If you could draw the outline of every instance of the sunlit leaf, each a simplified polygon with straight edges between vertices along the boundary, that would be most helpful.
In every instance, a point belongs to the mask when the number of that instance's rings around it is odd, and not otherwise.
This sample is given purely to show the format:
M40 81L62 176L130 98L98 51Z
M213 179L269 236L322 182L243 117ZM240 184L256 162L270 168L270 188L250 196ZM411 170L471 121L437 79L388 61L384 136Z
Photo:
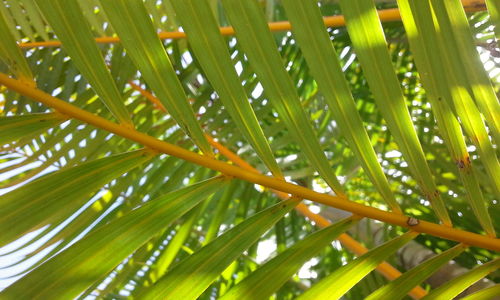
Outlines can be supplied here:
M438 52L437 50L432 53L441 57L443 65L445 65L448 76L448 88L451 94L451 99L444 98L451 103L450 104L456 114L459 118L464 130L476 147L485 169L493 186L492 187L496 195L500 197L500 163L488 135L486 127L477 105L473 100L474 95L471 92L473 86L469 86L470 78L466 75L467 71L462 64L462 59L458 52L447 50L451 47L459 47L451 34L442 34L443 31L453 32L452 25L449 19L444 2L438 1L430 0L434 14L434 21L435 30L428 32L429 35L436 35L435 39Z
M63 44L64 49L71 57L74 63L83 75L90 83L102 100L119 121L130 127L133 127L129 113L125 105L124 100L117 87L107 68L103 57L98 47L94 41L90 27L85 18L77 1L49 0L36 0L37 4Z
M371 294L366 299L370 300L379 299L386 297L388 299L402 299L408 292L412 288L422 283L425 279L431 275L445 264L465 250L466 246L460 244L420 264L414 268L406 272L401 276L382 287Z
M335 270L329 275L317 283L298 298L300 299L338 299L343 295L370 272L379 264L384 260L418 235L418 233L412 232L408 232L403 235L388 242L370 251L353 261Z
M487 233L491 236L495 236L495 231L488 210L488 204L481 191L477 177L474 171L464 138L458 121L448 105L443 99L450 98L451 94L446 86L447 70L440 58L432 54L435 50L435 36L429 33L435 30L431 21L431 11L428 1L415 1L398 0L404 26L407 32L410 44L413 50L417 66L421 72L421 76L435 115L441 133L457 167L462 181L467 190L467 198L478 220Z
M226 293L221 299L248 299L252 298L259 299L265 299L270 296L286 282L307 260L316 255L335 238L357 222L355 219L349 218L334 224L310 235L263 265Z
M110 20L111 24L121 38L121 42L132 60L141 72L141 74L152 88L162 103L182 128L194 141L204 153L211 154L212 150L205 137L192 109L164 48L156 33L145 8L141 1L109 0L102 0L101 2L106 13Z
M500 43L500 4L498 1L490 0L485 0L491 20L495 27L495 31L497 40L497 44Z
M196 299L219 275L222 271L246 249L256 241L266 231L289 211L296 206L298 202L295 198L275 205L247 219L202 248L194 254L177 265L142 295L140 297L151 299L163 299L172 297L186 299Z
M97 279L109 272L132 252L198 203L217 188L224 182L224 178L216 178L172 192L149 202L93 232L66 250L62 252L3 291L0 296L7 299L44 299L48 298L57 299L64 299L73 298L84 290Z
M333 190L338 194L343 194L341 186L325 156L317 139L309 119L301 105L297 92L290 77L287 73L277 49L274 39L269 30L264 17L256 1L223 0L224 8L232 25L236 31L236 36L264 88L264 92L276 110L293 137L299 144L301 149L312 165Z
M493 300L498 297L499 294L500 296L500 284L496 284L496 285L484 289L462 298L462 299L467 300Z
M475 102L481 112L487 121L496 144L500 144L500 107L499 100L492 85L490 80L477 51L475 42L471 32L467 18L460 0L451 0L444 2L452 31L457 50L460 49L457 53L461 59L458 63L462 64L465 72L464 73L471 84L470 86L474 97ZM448 48L448 52L452 49Z
M314 299L347 298L351 299L411 297L417 299L436 293L437 298L452 299L483 277L479 286L497 284L496 225L500 176L497 153L496 100L499 54L494 30L498 20L492 1L465 1L463 11L458 0L442 1L427 0L394 2L366 0L339 1L209 0L203 1L111 0L2 0L0 6L5 51L0 51L0 256L0 299L113 299L182 298L212 299L220 297L294 299L305 293L326 293ZM438 224L436 215L447 221L435 200L440 193L454 227ZM307 199L290 210L294 203L277 204L275 214L265 209L298 193ZM16 66L27 65L37 85L17 79ZM449 282L432 291L434 270L447 261L439 277ZM137 131L132 130L108 104L123 108ZM411 239L405 227L424 234L396 251L403 239ZM342 226L363 216L368 216L333 240ZM230 174L246 180L218 178L195 184L218 175ZM404 235L393 244L376 249L392 237ZM467 272L455 280L452 274ZM426 278L424 286L414 286Z
M0 60L9 66L11 70L11 72L15 74L17 78L23 81L27 84L34 84L33 80L33 76L30 68L22 52L18 46L16 42L15 38L12 34L6 21L4 13L0 9L0 38L2 41L0 44Z
M10 242L24 234L51 223L69 217L81 206L87 202L91 192L95 192L99 188L113 179L151 159L154 154L145 150L131 152L117 155L85 163L73 168L66 169L55 172L22 186L0 198L0 213L2 217L0 221L0 229L2 233L0 240L0 246Z
M183 28L187 35L194 54L201 64L208 79L214 87L228 112L231 116L238 128L252 145L258 155L275 176L283 177L282 173L275 160L273 154L245 92L235 70L227 49L226 43L222 37L208 2L202 1L171 1L178 19L183 24Z
M313 1L282 1L285 7L293 29L294 35L299 43L313 75L319 86L335 118L356 154L370 178L392 210L397 212L401 211L377 158L358 112L347 82L344 77L340 62L324 26L319 9Z
M447 210L434 182L417 134L413 126L399 82L394 71L383 31L372 0L363 0L349 1L341 0L342 11L345 15L348 32L361 64L365 75L378 107L387 122L389 129L405 158L414 177L422 189L425 196L431 203L438 218L445 224L451 224Z
M0 136L0 144L3 145L15 141L28 135L38 134L63 122L66 118L62 115L58 113L45 113L41 114L35 114L16 116L0 117L0 130L2 133Z
M445 283L439 287L433 290L425 297L423 299L427 300L431 300L452 299L477 281L491 273L500 269L500 259L494 260L479 266Z

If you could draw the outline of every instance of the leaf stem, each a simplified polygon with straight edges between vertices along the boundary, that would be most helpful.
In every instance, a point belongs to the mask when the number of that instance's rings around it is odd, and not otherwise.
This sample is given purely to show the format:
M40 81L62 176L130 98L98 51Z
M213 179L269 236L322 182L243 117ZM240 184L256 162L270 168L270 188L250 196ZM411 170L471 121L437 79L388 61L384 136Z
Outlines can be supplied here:
M387 9L379 10L378 13L379 17L382 22L399 21L401 20L399 9L394 8L392 9ZM463 5L466 12L473 12L486 10L486 6L484 4L484 0L462 0ZM49 47L59 47L62 43L57 40L52 40L48 41L36 42L19 43L20 48ZM345 26L344 15L334 15L336 16L323 17L325 26L330 27L340 27ZM186 38L186 34L184 32L176 31L163 31L158 34L159 38L163 40L168 39L181 39ZM291 30L291 26L290 22L284 21L280 21L278 22L270 22L269 27L272 32L289 31ZM121 40L117 37L104 36L106 37L99 37L95 39L96 43L108 44L109 43L117 43ZM234 29L228 25L224 27L220 27L221 35L234 35Z
M299 198L306 199L351 212L355 214L399 226L409 228L415 231L463 243L467 245L480 247L500 252L500 239L490 237L434 223L421 220L418 225L413 226L407 225L408 216L393 213L350 201L346 201L345 198L319 193L298 185L253 172L248 171L236 166L205 156L198 154L169 143L162 141L138 131L107 120L52 96L42 91L24 84L20 81L12 78L0 72L0 83L21 94L53 108L63 114L141 144L155 150L220 172L227 175L294 195Z

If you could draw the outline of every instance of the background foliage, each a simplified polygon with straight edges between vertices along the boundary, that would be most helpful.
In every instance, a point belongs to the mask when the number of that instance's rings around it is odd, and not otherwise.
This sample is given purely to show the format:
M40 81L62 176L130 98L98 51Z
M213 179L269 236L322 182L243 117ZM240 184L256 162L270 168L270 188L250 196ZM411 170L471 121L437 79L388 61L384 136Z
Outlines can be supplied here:
M5 48L0 47L0 70L29 84L33 78L38 89L99 116L189 150L227 161L227 157L212 149L202 133L208 134L262 173L281 177L298 185L396 213L399 208L405 215L438 224L440 215L420 178L434 184L454 227L485 236L487 228L483 220L492 219L493 233L499 230L498 183L493 175L498 169L497 130L500 51L495 36L495 3L491 1L467 14L469 46L478 51L478 57L469 57L475 70L488 78L485 89L478 92L462 56L470 53L456 46L463 31L449 32L456 40L445 41L436 55L444 63L454 64L456 78L434 72L439 87L421 85L433 80L421 71L414 43L400 20L382 23L387 46L379 51L391 59L380 79L368 72L385 60L364 62L362 51L343 25L325 29L340 62L347 92L353 93L342 97L356 110L347 115L347 123L359 121L368 138L348 132L315 68L329 61L311 60L295 32L283 31L268 33L258 17L239 33L237 23L243 16L238 8L252 16L252 8L268 22L289 20L291 1L117 1L87 1L3 0L0 10ZM2 285L6 288L0 297L40 297L119 299L130 297L162 297L176 286L190 297L204 299L231 297L231 288L258 269L267 259L286 256L290 248L298 255L305 239L318 230L315 223L292 209L297 203L290 199L283 208L273 191L243 180L218 178L219 173L173 156L142 149L142 145L57 112L7 87L0 86L1 131L0 184ZM410 239L406 228L354 217L343 226L315 239L312 248L294 270L289 262L275 265L278 272L291 274L269 293L273 299L291 299L303 294L326 291L324 279L348 276L347 266L359 265L353 273L367 274L346 288L345 299L363 299L391 281L375 272L377 251L370 251L373 267L332 239L346 231L370 250L400 235L399 239L383 246L385 259L404 274L414 265L398 249ZM422 145L423 163L410 163L402 141L412 140L411 130L403 126L400 139L387 115L396 108L398 99L388 96L382 106L375 87L388 86L393 74L402 90L390 88L386 95L402 95L418 138L408 152L419 153L418 142ZM498 254L482 247L457 248L439 262L429 262L429 276L452 259L467 270L491 262L497 265L488 272L488 285L499 284ZM404 248L426 249L439 254L455 246L457 242L422 233ZM305 200L310 209L335 223L342 213L333 208ZM319 1L319 12L324 16L347 14L337 1ZM62 47L29 47L25 43L19 56L8 39L21 43L62 40ZM182 25L189 39L162 39L161 44L154 34L160 31L176 31ZM464 175L456 152L462 142L474 166ZM393 289L405 295L413 286L436 287L422 278ZM219 36L216 26L236 26L236 36ZM92 39L117 34L123 43L97 43ZM448 95L440 112L435 101L436 92ZM377 9L397 8L396 2L377 1ZM482 219L473 213L474 204L487 207ZM439 1L421 1L432 4L436 12L452 9L439 7ZM335 81L332 93L342 93L342 82ZM486 132L487 143L469 133ZM454 94L456 83L464 83L462 94ZM465 289L474 282L465 282L449 290ZM384 171L369 173L365 167L369 164ZM434 33L420 32L426 44ZM380 187L386 185L390 194L381 196ZM345 8L355 9L356 5L341 1ZM161 101L152 103L150 91ZM369 27L366 31L376 37L375 28ZM479 118L467 123L476 110ZM362 150L354 146L357 137ZM371 1L351 1L366 5Z

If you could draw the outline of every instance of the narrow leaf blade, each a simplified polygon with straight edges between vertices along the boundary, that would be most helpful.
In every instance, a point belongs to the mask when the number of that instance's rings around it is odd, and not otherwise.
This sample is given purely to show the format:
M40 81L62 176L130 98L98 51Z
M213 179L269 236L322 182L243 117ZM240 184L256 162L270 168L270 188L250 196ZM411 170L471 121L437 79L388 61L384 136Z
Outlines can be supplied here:
M460 62L463 66L465 71L464 75L467 77L478 108L485 117L491 130L490 132L497 144L500 144L500 105L499 100L496 95L490 79L486 71L477 51L475 41L471 32L467 18L462 4L460 0L450 0L444 2L451 26L452 34L456 43L457 47L452 49L448 49L448 51L456 51L461 58Z
M2 234L0 238L0 245L4 245L26 233L58 220L68 217L87 201L90 194L113 179L150 159L154 154L146 150L133 151L84 163L75 167L58 171L45 176L20 187L15 190L4 195L0 199L0 213L2 217L0 221L0 230Z
M169 193L149 202L93 232L39 267L3 291L0 295L6 299L72 299L82 292L96 280L109 272L124 259L133 252L176 219L192 208L209 194L215 191L225 180L221 178L216 178Z
M76 66L92 86L103 102L118 120L126 126L133 127L129 113L113 79L108 70L98 47L94 40L90 27L85 18L77 1L51 0L35 0L38 6L46 18L61 41L65 50L71 57Z
M437 189L413 124L398 80L393 68L382 27L372 0L358 0L352 1L340 0L341 7L346 19L348 32L369 85L379 109L387 122L390 131L404 156L415 179L422 189L424 194L429 200L437 216L444 224L451 225L451 221L443 201Z
M481 160L492 184L492 187L497 197L500 197L500 164L495 150L490 139L480 111L473 99L474 95L470 92L472 89L472 85L466 74L467 72L461 62L463 60L457 51L449 51L447 49L459 47L451 34L443 34L443 32L453 32L453 27L449 19L445 3L441 1L430 0L433 13L435 30L427 33L431 35L436 35L435 41L438 49L432 53L441 58L446 67L448 78L448 88L451 94L451 99L447 99L460 121L464 130L477 148Z
M497 298L500 293L500 284L497 284L479 291L467 296L461 299L468 300L493 300Z
M494 28L496 36L497 42L497 44L500 44L500 2L493 0L486 0L485 2L487 6L491 21L494 24L495 28Z
M403 298L412 288L420 284L431 275L445 264L463 252L467 248L462 244L460 244L420 264L416 267L406 272L401 276L390 282L381 288L378 289L371 294L365 299L369 300L380 299L385 298L394 300Z
M298 201L294 198L277 204L247 219L238 225L228 231L180 263L163 277L151 288L141 295L140 298L155 299L175 298L184 299L196 299L224 270L233 261L246 249L252 245L264 233L274 224L297 205Z
M21 50L17 44L15 38L10 31L9 26L5 18L4 13L1 9L0 11L0 38L2 42L0 44L0 58L4 63L8 65L17 78L22 81L33 86L35 85L33 79L33 75L29 66Z
M285 70L282 59L278 51L274 38L269 29L261 9L256 1L223 0L222 3L230 21L235 30L238 41L248 57L250 64L264 88L264 92L274 106L280 118L288 129L313 167L317 170L320 175L337 194L343 196L342 188L321 148L313 128L307 115L301 104L297 91L289 75Z
M418 235L418 233L410 231L368 252L362 256L336 270L316 284L299 297L299 299L338 299L376 267L380 263L385 260L394 253L401 247L410 241Z
M269 297L285 283L307 260L316 255L333 240L339 235L357 222L352 218L347 218L328 227L313 233L260 267L226 293L221 299L226 300L235 299L265 299Z
M437 43L431 14L429 1L417 1L399 0L398 4L413 54L425 88L441 133L453 160L456 164L462 182L466 188L467 198L478 220L488 235L495 236L495 231L488 210L488 204L481 191L467 148L460 125L451 108L444 99L451 99L451 94L447 88L448 82L448 70L440 57L433 55Z
M0 136L0 145L9 143L25 137L26 135L44 131L48 129L56 126L65 120L65 117L58 113L41 113L39 114L34 114L4 117L0 117L0 132L3 132Z
M137 67L146 81L151 87L167 110L178 123L184 131L188 134L204 153L208 154L212 154L211 148L205 137L181 84L173 68L169 58L160 40L157 35L152 23L142 1L108 0L102 0L101 3L105 12L109 19L111 24L118 34L124 47L131 59Z
M222 37L218 26L207 1L172 1L178 19L183 24L183 28L187 35L189 43L206 76L217 92L221 100L238 128L256 151L259 156L275 177L283 177L281 171L274 158L273 154L245 92L232 63L226 43Z
M445 283L439 287L431 291L426 297L422 298L422 300L431 300L452 299L458 295L477 281L491 273L500 269L500 259L496 259L484 264L477 267Z
M320 88L328 104L331 111L360 162L373 183L394 212L402 212L396 200L376 155L357 109L347 81L344 76L339 59L324 25L320 10L316 3L312 1L299 1L285 0L283 4L293 28L294 35L307 61L312 73Z

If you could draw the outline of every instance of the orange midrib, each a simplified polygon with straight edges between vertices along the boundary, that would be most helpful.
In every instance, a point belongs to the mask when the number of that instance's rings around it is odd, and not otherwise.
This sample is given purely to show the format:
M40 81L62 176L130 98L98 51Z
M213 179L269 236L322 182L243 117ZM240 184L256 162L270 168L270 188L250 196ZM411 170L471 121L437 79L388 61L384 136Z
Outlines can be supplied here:
M378 10L379 19L383 22L397 21L401 20L399 9L393 8L389 9ZM462 3L466 12L473 12L486 10L486 6L484 4L484 0L462 0ZM57 40L49 40L51 41L33 42L19 43L20 48L47 47L57 47L61 45L61 42ZM341 27L345 25L344 15L337 15L322 18L326 27ZM271 22L267 24L272 32L289 31L292 29L290 22L284 21L277 22ZM163 31L158 34L160 39L179 39L186 38L186 34L184 32L176 31ZM117 43L121 40L117 37L104 36L106 37L101 37L95 38L96 43ZM224 27L220 27L221 35L234 35L235 33L234 29L229 26Z

